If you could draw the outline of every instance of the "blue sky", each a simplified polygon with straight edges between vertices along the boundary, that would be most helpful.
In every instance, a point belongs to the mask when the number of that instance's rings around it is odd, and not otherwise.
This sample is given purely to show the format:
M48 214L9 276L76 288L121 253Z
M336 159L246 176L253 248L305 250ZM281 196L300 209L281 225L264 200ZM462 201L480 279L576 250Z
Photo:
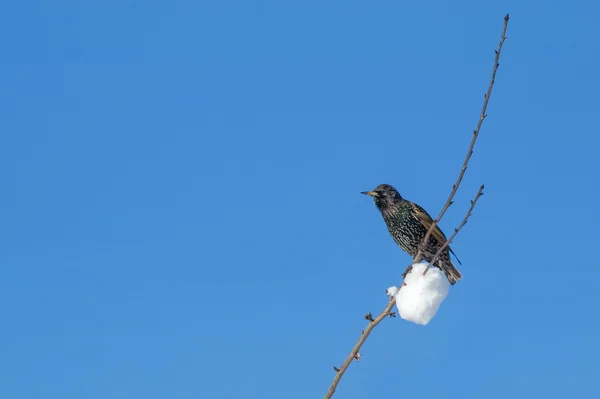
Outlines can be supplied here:
M302 398L323 396L335 372L365 326L364 313L378 312L386 305L385 288L397 284L410 258L393 244L372 201L358 193L382 183L393 184L405 196L437 215L454 181L479 114L505 13L512 16L495 88L481 136L462 187L442 226L448 232L459 223L479 185L486 183L485 195L453 247L462 261L463 280L453 288L434 320L425 328L395 318L379 325L339 386L336 397L352 399L399 395L409 398L591 397L598 390L596 381L600 363L599 277L595 250L598 245L598 104L600 49L597 24L600 6L590 1L421 2L309 1L107 1L97 2L8 2L0 13L3 60L0 64L1 197L0 210L0 399Z

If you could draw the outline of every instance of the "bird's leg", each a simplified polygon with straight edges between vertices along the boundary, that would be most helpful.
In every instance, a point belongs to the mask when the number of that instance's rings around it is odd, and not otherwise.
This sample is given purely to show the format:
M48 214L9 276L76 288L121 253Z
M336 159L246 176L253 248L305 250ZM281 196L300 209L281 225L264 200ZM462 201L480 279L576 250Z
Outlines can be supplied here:
M409 265L403 273L402 275L403 279L406 279L406 276L412 271L413 267L412 265Z

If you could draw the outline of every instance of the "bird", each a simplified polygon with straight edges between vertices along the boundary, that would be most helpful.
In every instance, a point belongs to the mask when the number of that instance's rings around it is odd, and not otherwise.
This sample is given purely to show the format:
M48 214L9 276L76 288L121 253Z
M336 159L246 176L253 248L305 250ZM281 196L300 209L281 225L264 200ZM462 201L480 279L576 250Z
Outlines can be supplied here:
M413 258L417 255L420 243L433 223L431 216L419 205L403 198L395 188L388 184L380 184L373 190L360 193L373 197L374 203L381 213L390 234L396 244ZM444 272L450 284L453 285L462 278L460 271L455 267L450 258L450 252L456 257L450 246L447 246L436 261L434 265ZM446 241L446 237L437 224L430 236L428 245L423 250L423 259L430 262L440 248ZM461 262L456 258L459 264Z

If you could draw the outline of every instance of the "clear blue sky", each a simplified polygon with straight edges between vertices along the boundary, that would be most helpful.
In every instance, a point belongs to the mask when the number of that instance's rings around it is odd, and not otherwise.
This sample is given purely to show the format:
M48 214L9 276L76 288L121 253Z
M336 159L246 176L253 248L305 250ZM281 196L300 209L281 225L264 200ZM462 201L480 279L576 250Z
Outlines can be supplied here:
M1 195L0 200L0 399L320 398L365 325L363 314L379 312L386 305L385 288L397 284L410 258L393 244L372 201L358 193L382 183L394 184L404 196L437 214L454 182L478 116L505 14L512 17L488 117L459 195L441 226L448 232L459 223L480 183L486 183L485 195L453 247L462 261L463 280L453 288L434 320L425 328L395 318L379 325L340 385L336 397L350 399L396 396L410 398L593 397L598 391L600 344L598 246L599 140L597 123L600 55L598 28L600 6L591 1L418 2L314 1L112 1L6 2L1 13L2 59L0 66Z

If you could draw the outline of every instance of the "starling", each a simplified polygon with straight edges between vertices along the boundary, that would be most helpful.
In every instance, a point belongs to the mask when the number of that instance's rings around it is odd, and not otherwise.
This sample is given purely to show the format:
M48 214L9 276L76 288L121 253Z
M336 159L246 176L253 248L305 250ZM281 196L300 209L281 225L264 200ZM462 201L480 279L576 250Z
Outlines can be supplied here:
M368 195L374 198L374 202L381 213L391 236L398 246L412 257L416 256L420 244L433 222L429 214L420 206L403 198L393 186L385 184L381 184L372 191L362 192L362 194ZM461 274L451 261L449 253L454 253L448 245L434 265L443 271L452 286L462 278ZM446 237L437 224L430 237L428 245L423 252L423 258L429 262L435 255L437 251L446 241Z

